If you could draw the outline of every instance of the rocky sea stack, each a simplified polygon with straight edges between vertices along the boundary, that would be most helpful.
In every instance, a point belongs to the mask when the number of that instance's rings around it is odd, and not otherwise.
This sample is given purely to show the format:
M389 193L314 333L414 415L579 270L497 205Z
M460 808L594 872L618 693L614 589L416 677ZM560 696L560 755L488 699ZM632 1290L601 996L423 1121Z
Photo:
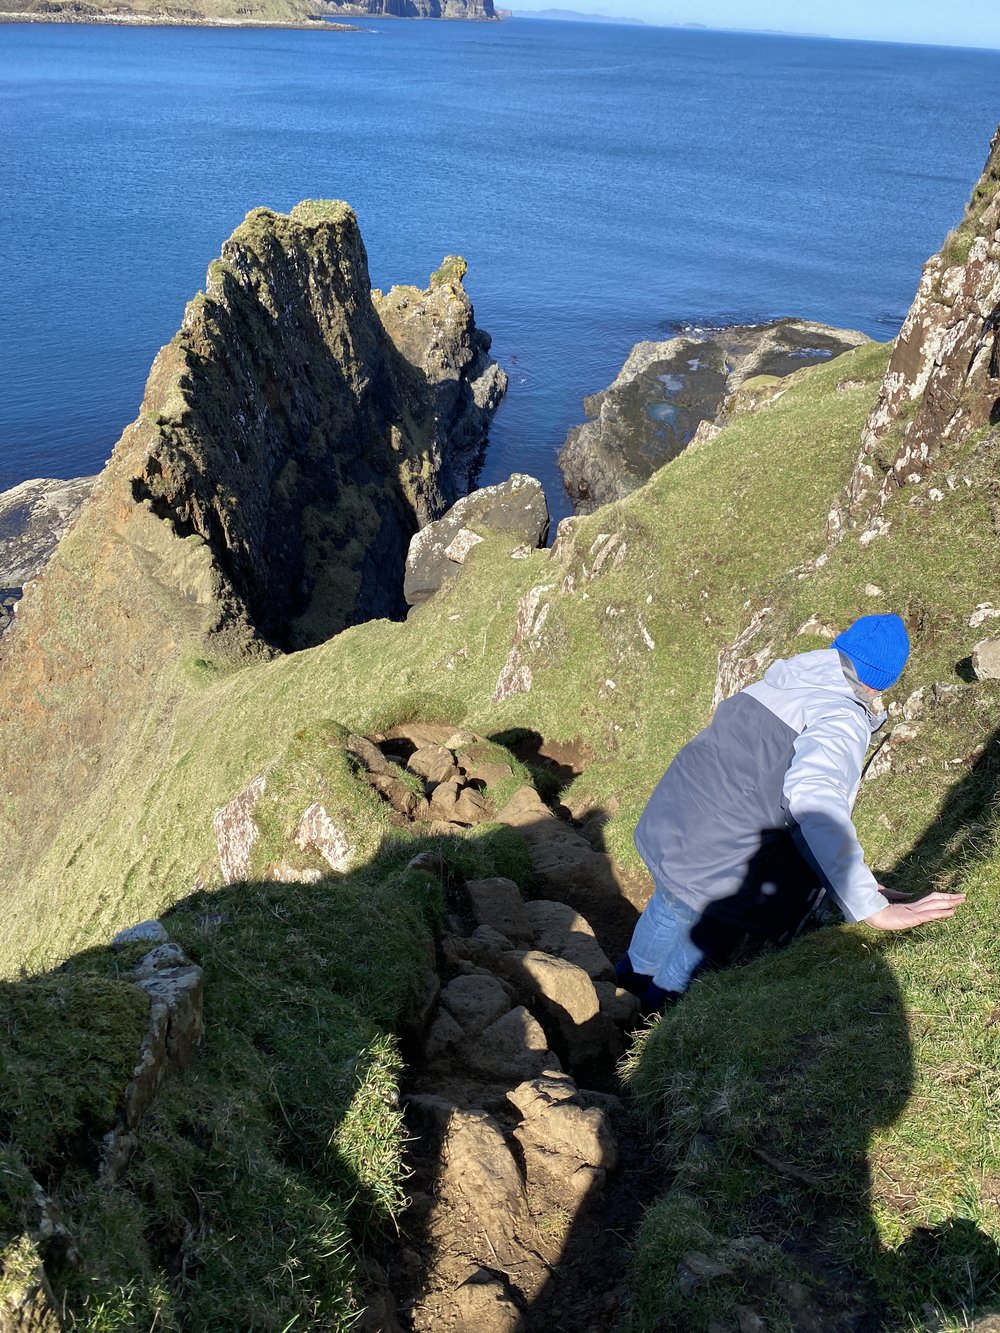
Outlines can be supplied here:
M73 740L53 779L88 775L134 700L145 698L150 679L183 648L208 670L313 645L362 620L405 615L404 566L410 537L468 491L482 461L490 418L506 389L506 376L489 356L490 337L478 329L462 283L466 262L449 256L424 290L408 286L372 292L364 246L353 210L342 202L303 202L286 216L261 208L250 213L209 268L205 288L186 307L180 330L154 359L139 415L120 439L71 533L18 605L18 621L4 636L4 714L28 754L50 754L53 725Z

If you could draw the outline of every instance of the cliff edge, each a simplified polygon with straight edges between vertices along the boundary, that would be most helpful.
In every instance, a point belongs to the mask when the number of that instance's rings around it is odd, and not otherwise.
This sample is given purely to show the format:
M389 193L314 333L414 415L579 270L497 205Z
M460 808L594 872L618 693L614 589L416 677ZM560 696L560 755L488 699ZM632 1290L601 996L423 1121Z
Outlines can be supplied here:
M116 732L147 707L159 672L180 660L199 673L316 644L359 620L404 615L403 569L410 537L468 490L482 459L488 422L506 387L462 285L465 261L449 258L424 292L411 286L373 295L357 219L347 204L305 202L286 216L258 208L229 238L185 312L180 330L153 362L139 416L124 432L77 521L39 578L29 583L2 648L0 724L13 752L32 756L8 792L8 813L16 824L42 832L19 806L44 782L56 806L65 785L91 782Z

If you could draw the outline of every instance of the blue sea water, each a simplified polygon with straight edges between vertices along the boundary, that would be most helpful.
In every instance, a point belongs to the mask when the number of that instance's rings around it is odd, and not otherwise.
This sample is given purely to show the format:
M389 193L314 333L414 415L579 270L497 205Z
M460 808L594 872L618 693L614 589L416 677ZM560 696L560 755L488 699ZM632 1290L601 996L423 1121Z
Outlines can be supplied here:
M1000 115L1000 53L696 31L516 20L494 25L383 21L358 33L37 25L0 25L0 233L3 249L2 353L0 357L0 489L32 475L72 476L98 469L137 408L151 358L172 333L220 244L248 210L262 203L283 211L304 197L344 197L358 210L375 285L424 281L447 251L465 255L478 316L511 376L510 393L495 422L484 482L522 470L541 476L556 514L568 512L554 458L569 426L582 419L580 399L611 381L633 343L683 325L759 321L791 313L891 338L906 312L923 262L959 218Z

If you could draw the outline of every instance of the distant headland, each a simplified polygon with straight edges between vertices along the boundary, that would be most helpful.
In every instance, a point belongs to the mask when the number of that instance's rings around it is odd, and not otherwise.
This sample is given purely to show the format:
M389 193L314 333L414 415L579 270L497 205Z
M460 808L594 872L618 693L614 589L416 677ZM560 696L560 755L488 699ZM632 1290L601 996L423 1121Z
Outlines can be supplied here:
M157 26L290 27L339 31L354 30L355 25L336 22L339 18L382 17L493 20L498 18L492 0L108 0L104 3L90 3L86 0L0 0L0 22L39 22Z

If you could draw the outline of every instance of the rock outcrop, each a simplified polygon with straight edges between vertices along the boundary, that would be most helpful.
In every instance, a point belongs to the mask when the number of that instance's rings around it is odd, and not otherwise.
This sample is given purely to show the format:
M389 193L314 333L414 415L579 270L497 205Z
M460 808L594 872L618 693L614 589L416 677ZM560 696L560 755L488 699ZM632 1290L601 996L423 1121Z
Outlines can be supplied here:
M667 340L637 343L612 386L583 400L589 421L571 430L558 458L566 486L580 513L628 495L689 444L701 422L715 423L743 403L729 400L740 390L771 389L776 380L804 367L827 360L866 341L864 334L788 318L771 324L696 331Z
M487 355L490 340L475 328L470 304L461 284L465 263L450 259L434 277L427 293L408 287L372 296L365 251L353 212L344 204L301 204L286 218L261 209L249 215L210 268L206 291L189 304L180 333L156 359L137 435L154 414L156 432L130 481L133 497L182 537L199 537L209 548L227 612L270 646L306 647L359 620L402 613L402 568L410 535L468 489L481 461L489 415L503 392L504 379ZM118 450L131 454L139 441L125 436Z
M836 541L846 527L863 527L877 534L880 514L889 496L902 486L919 484L942 447L952 448L981 426L1000 423L1000 129L994 137L984 171L973 192L962 222L925 266L917 293L897 340L877 400L863 432L861 450L843 498L830 514L827 535Z
M0 633L10 621L25 584L37 575L71 525L92 488L96 477L84 477L70 480L36 479L26 481L0 494Z
M17 621L3 639L0 733L12 770L24 776L9 783L8 814L15 825L45 839L34 796L45 789L50 810L90 783L115 733L145 711L161 670L183 658L200 671L316 644L353 622L404 614L403 575L408 539L469 489L481 461L489 418L506 385L462 285L464 261L448 258L425 291L410 287L372 293L364 247L353 211L343 202L305 202L285 216L261 208L248 215L210 267L205 289L188 304L179 332L154 360L139 416L122 435L76 524L19 603Z
M484 488L462 498L442 517L416 533L411 540L407 556L404 593L408 605L418 606L458 573L468 554L483 538L483 531L502 533L510 538L513 554L543 546L549 527L549 515L543 489L535 478L515 473L504 483Z

